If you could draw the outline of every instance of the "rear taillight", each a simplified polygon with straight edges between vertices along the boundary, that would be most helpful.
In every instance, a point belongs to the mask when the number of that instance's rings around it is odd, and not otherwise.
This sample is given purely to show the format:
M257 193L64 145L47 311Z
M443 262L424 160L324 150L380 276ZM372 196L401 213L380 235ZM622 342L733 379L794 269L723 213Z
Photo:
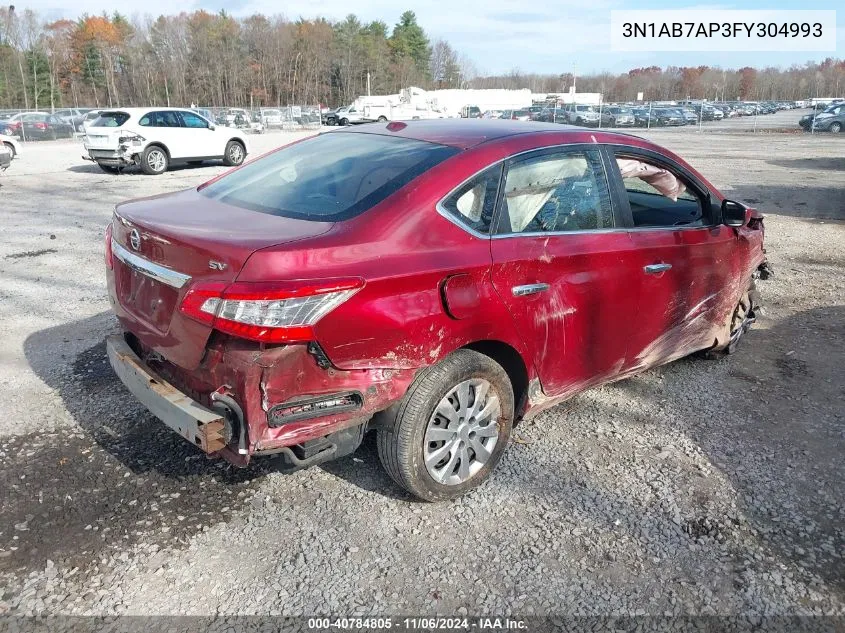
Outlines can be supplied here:
M314 338L313 327L321 318L347 300L364 285L362 279L334 279L332 280L266 283L235 283L227 287L221 282L198 283L190 288L180 307L183 314L215 329L241 338L270 343L306 342Z
M43 122L35 122L34 127L38 129L45 130L47 129L47 124Z
M112 239L112 225L113 224L109 223L106 228L105 233L105 262L108 269L113 269L113 262Z

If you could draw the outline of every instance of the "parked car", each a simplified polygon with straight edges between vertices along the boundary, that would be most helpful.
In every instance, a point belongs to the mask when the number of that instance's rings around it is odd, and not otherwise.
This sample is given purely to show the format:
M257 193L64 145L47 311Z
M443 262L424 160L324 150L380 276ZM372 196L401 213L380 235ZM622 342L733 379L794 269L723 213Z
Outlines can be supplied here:
M284 119L281 109L265 109L261 111L260 121L266 128L275 127L281 127L283 123Z
M155 175L163 173L176 164L200 164L203 160L222 159L226 166L240 165L248 154L248 145L243 131L223 126L217 126L191 110L174 108L125 108L101 112L99 117L88 127L84 141L84 146L87 153L83 158L96 162L105 172L116 173L129 165L139 165L145 173Z
M461 118L481 118L482 114L481 109L477 106L465 106L461 111Z
M72 123L77 133L84 133L89 125L98 118L102 110L96 109L88 111L81 115L72 119Z
M21 147L17 140L11 136L0 134L0 146L4 146L9 150L12 159L16 158L20 155Z
M616 127L632 127L635 123L635 118L631 109L623 106L615 106L611 105L603 109L601 113L601 121L603 126Z
M532 112L528 109L518 109L514 110L508 110L503 112L500 118L504 119L520 121L530 121L532 116Z
M845 104L838 104L830 106L821 113L817 114L811 122L811 129L814 131L828 131L834 133L841 133L845 124Z
M649 127L653 124L655 124L656 118L652 118L652 108L646 107L642 107L640 108L634 108L633 112L635 120L635 126L640 127Z
M76 108L62 108L53 111L52 114L58 118L63 122L72 124L74 118L80 116L86 112Z
M327 117L327 124L345 126L352 124L364 122L363 116L363 112L358 110L355 106L350 105L340 108L335 111L333 115Z
M672 108L653 108L651 112L651 126L683 126L687 124L685 116L677 110Z
M684 117L686 124L698 124L699 120L698 114L692 108L688 107L682 107L677 109Z
M568 106L566 114L567 122L574 125L593 126L597 126L600 119L598 108L590 105L578 105L572 104Z
M31 114L23 117L23 136L29 140L55 140L59 138L72 138L74 134L74 129L72 125L64 122L56 116L47 114Z
M47 115L47 112L20 112L11 116L2 123L2 129L0 129L0 134L11 136L23 137L26 132L24 125L24 121L29 118Z
M433 501L459 496L488 478L508 445L513 424L597 384L626 377L697 351L731 353L754 320L759 301L753 278L765 262L762 215L728 199L678 156L642 138L535 123L451 119L346 128L292 144L194 189L120 204L106 232L107 286L122 332L107 339L109 361L122 382L152 413L202 451L243 467L259 456L274 455L291 470L313 465L354 452L367 430L376 430L379 456L395 482L418 497Z
M4 172L11 164L13 157L11 152L6 145L0 145L0 172Z

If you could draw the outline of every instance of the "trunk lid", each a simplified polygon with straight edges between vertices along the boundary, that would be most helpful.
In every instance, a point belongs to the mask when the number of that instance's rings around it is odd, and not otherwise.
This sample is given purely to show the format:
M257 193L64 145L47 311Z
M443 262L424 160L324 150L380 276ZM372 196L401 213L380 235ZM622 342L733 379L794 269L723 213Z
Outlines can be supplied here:
M191 285L200 282L233 282L247 260L258 249L316 236L330 230L332 223L292 219L251 211L212 200L192 190L137 200L117 205L113 224L115 309L123 325L148 346L182 368L195 369L202 360L211 328L186 317L178 309Z

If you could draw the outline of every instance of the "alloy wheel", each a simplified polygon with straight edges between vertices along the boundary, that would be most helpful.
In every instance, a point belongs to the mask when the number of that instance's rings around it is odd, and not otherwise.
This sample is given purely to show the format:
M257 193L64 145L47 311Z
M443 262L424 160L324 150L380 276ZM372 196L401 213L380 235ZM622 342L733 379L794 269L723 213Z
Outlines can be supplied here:
M243 158L243 150L239 144L235 143L230 147L229 152L229 157L231 162L236 164L240 163Z
M160 172L165 169L166 161L166 157L162 151L154 149L147 154L147 164L154 172Z

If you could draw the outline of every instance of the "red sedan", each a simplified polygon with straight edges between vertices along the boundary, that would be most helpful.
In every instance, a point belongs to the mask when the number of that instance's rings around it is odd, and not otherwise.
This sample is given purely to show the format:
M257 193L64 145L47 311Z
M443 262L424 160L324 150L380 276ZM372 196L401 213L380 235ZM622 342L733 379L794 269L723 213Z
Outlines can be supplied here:
M286 146L192 190L119 204L106 236L109 296L124 333L108 340L110 362L126 386L150 411L205 452L245 467L252 457L274 455L290 470L309 466L354 452L366 430L376 430L380 458L393 480L427 501L455 497L485 481L503 455L514 424L591 386L622 378L697 351L730 352L755 318L757 269L765 270L762 218L756 211L725 198L681 158L645 140L627 135L543 124L488 120L440 120L366 125L326 133Z

